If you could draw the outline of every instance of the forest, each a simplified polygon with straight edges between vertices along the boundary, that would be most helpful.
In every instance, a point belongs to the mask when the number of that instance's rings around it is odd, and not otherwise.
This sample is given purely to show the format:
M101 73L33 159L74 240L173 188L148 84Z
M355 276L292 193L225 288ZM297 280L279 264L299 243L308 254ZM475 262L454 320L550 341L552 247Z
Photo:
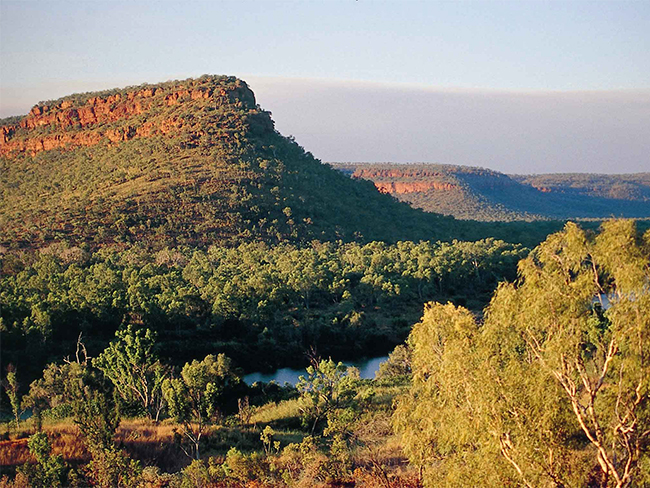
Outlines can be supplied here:
M248 372L287 366L304 366L304 352L316 346L320 355L346 359L357 356L385 353L405 339L412 324L419 317L423 303L430 300L451 301L480 310L499 281L516 277L516 262L526 253L524 248L493 239L472 242L400 242L392 246L378 241L367 244L314 242L305 248L294 245L243 244L233 248L213 246L204 251L191 248L175 248L152 252L137 246L123 251L105 249L92 253L58 243L38 252L4 255L0 290L4 360L18 366L24 378L31 381L47 363L68 354L80 333L91 356L101 351L121 326L134 325L150 329L160 336L160 355L178 365L214 352L225 353Z
M351 244L313 243L310 247L247 245L234 249L214 247L205 252L169 249L152 254L137 249L89 254L66 246L3 261L2 302L3 352L39 343L34 354L16 354L3 382L14 418L6 424L0 449L3 466L2 486L76 486L199 487L323 486L450 487L454 486L599 487L649 486L650 480L650 389L648 348L650 339L650 232L640 233L632 220L606 221L596 233L570 224L531 251L495 240L445 243ZM313 349L301 358L309 364L297 385L245 384L241 376L246 369L301 355L289 346L298 342ZM335 360L373 334L381 347L396 346L373 380L359 379L358 372ZM220 342L185 351L174 327L187 331L186 341L207 343L201 329L217 329ZM427 303L412 329L395 317L406 317L423 302ZM45 349L51 352L39 374L29 369Z

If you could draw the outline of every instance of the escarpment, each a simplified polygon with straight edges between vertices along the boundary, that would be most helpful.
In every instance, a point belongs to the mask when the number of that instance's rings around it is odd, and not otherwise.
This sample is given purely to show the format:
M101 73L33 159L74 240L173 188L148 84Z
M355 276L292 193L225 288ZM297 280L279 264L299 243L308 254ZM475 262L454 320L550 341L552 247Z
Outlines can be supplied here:
M389 194L400 200L427 211L440 213L462 219L493 221L582 218L605 218L613 216L643 218L650 217L650 174L644 173L633 175L599 175L577 174L555 175L508 175L484 168L422 163L405 164L383 163L334 163L334 167L353 178L371 180L380 192Z
M401 194L421 192L425 192L431 190L446 191L450 191L458 187L449 183L446 183L434 181L416 181L408 182L400 181L396 182L374 181L375 185L380 192L394 194Z
M273 124L268 114L257 110L254 94L245 83L239 80L224 77L216 86L213 79L205 78L182 83L172 82L155 86L144 86L95 94L74 95L57 101L41 103L33 107L29 114L21 119L19 123L0 127L0 156L11 158L21 153L35 154L45 151L123 142L131 139L161 135L175 136L184 133L188 139L196 139L205 134L205 129L183 114L190 109L195 112L212 111L210 123L222 125L222 136L227 137L229 109L246 112L250 116L257 116L255 123L265 130L273 130ZM184 110L177 109L184 105Z

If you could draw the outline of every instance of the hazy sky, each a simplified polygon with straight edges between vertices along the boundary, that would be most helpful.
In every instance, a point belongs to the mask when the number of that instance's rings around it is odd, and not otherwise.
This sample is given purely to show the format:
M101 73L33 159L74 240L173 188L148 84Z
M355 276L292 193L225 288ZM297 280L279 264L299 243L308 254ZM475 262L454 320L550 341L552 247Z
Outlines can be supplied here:
M508 172L547 172L570 171L611 172L650 171L650 1L517 1L377 1L365 0L220 2L216 1L20 1L0 0L0 116L26 113L36 102L78 92L191 77L206 73L235 75L248 81L263 108L270 110L280 132L291 135L318 158L328 161L424 161L481 166Z

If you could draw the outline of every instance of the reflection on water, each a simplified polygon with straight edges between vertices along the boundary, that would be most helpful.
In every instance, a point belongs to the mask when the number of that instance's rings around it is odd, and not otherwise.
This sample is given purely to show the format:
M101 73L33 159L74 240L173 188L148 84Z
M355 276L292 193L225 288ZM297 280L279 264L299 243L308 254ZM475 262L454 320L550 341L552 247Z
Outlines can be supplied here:
M244 377L244 381L249 385L257 381L264 382L274 381L281 385L287 382L294 385L298 382L299 376L306 376L307 374L304 368L300 369L283 368L270 373L260 373L258 372L249 374ZM359 361L347 362L343 362L348 366L353 366L359 369L361 379L370 379L374 378L375 373L379 368L379 364L387 360L388 356L382 356L380 357L365 359Z

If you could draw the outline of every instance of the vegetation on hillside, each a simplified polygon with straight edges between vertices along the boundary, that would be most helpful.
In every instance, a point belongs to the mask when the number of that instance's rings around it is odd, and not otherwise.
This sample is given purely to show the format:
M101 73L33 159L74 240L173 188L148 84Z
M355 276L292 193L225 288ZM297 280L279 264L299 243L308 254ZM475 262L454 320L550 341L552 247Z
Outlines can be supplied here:
M75 486L152 488L373 487L442 487L613 488L650 486L650 366L647 355L650 335L650 230L644 234L630 221L608 221L597 234L595 221L581 229L572 223L531 251L561 222L468 222L420 211L376 190L374 182L351 178L322 164L290 138L281 137L244 82L235 78L206 76L196 79L71 96L37 104L27 116L5 120L0 128L0 316L3 424L0 428L0 488ZM439 190L456 196L445 204L485 219L556 216L590 198L590 212L603 216L600 206L632 190L629 204L648 211L643 176L608 192L603 179L571 176L573 190L562 192L553 176L535 180L538 190L505 175L478 169L411 166L407 176L390 165L378 169L383 191L425 196ZM310 364L296 385L245 384L242 373ZM373 381L360 379L359 372L336 361L389 353ZM429 178L414 185L413 176Z
M643 202L650 202L650 173L620 174L561 173L557 174L515 175L510 176L517 181L546 190L562 192L620 200L625 200Z
M541 175L507 175L482 168L435 164L329 163L335 168L354 178L371 180L382 191L425 211L450 215L456 218L484 221L507 221L562 219L604 219L613 217L650 218L650 173L625 175L563 174Z
M91 357L99 353L120 327L145 326L158 334L159 354L176 365L222 351L250 371L305 363L305 352L314 347L321 354L341 358L384 353L405 339L425 300L449 300L478 309L485 304L498 281L515 277L516 263L526 252L523 248L492 239L475 242L371 244L314 242L311 246L246 244L231 248L212 246L206 251L189 248L174 248L151 252L137 246L123 251L104 249L93 254L74 247L55 245L36 253L6 254L0 261L4 275L0 279L0 324L3 336L3 361L17 365L23 380L35 377L48 362L73 353L77 337L81 334ZM102 361L108 366L114 364L113 356L104 354ZM145 409L154 408L148 399L143 401ZM141 337L137 343L151 342L151 338Z
M145 242L158 249L168 245L236 244L251 240L307 242L312 239L413 240L472 236L470 229L454 228L453 219L421 213L376 192L371 183L355 182L319 162L291 139L276 133L269 113L259 108L245 83L235 78L205 76L197 79L70 97L44 105L50 112L23 118L23 125L4 127L11 136L1 148L28 147L23 150L5 150L0 160L0 243L9 248L35 247L58 240L98 247L110 243ZM95 118L81 124L83 110L90 110ZM53 148L39 143L51 136ZM98 103L105 114L100 119Z

